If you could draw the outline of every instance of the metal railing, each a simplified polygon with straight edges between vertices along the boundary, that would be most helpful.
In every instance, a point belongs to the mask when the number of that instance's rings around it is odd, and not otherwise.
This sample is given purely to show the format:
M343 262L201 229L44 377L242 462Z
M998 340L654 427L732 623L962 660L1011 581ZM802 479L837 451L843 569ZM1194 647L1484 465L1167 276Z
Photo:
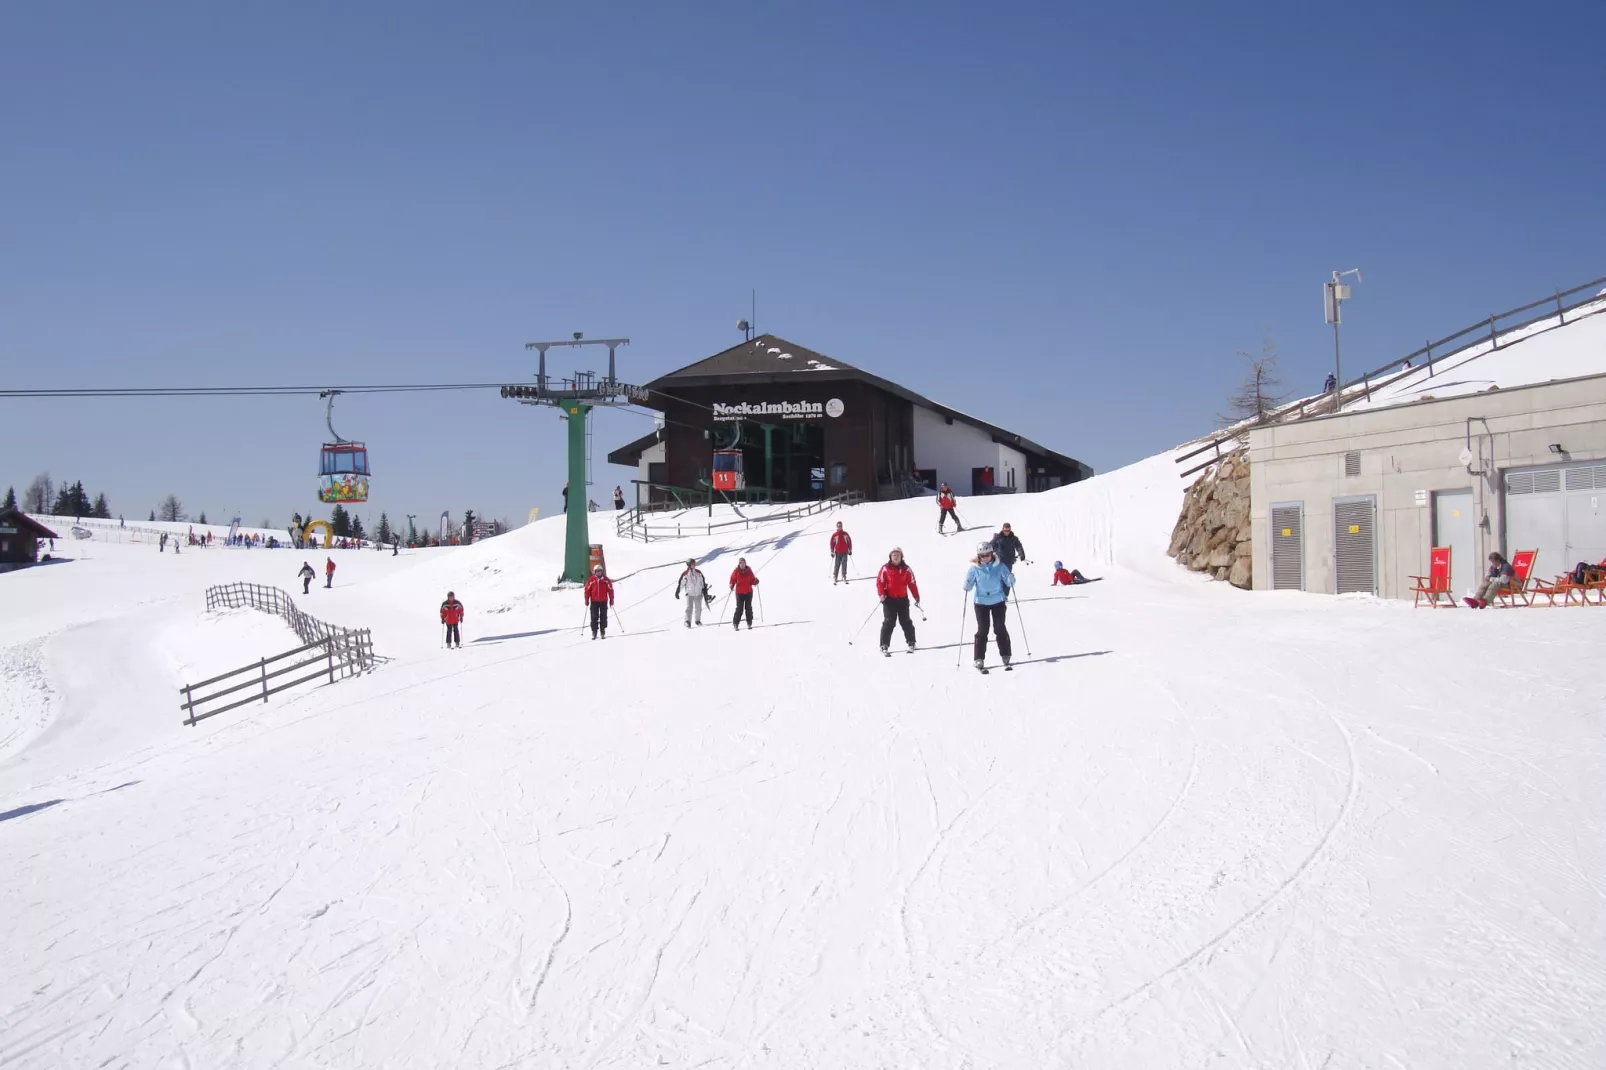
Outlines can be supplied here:
M376 661L369 629L351 629L327 624L301 611L289 594L277 588L257 584L237 583L210 587L206 591L207 609L248 607L282 616L302 640L304 645L178 689L185 698L180 706L190 726L202 719L258 701L266 702L269 696L295 686L326 678L329 683L373 668ZM203 710L205 705L250 689L250 696ZM270 686L284 676L310 669L316 664L317 670ZM201 690L251 674L251 678L209 691ZM290 658L299 658L287 665L278 664Z
M1271 411L1259 422L1245 422L1208 438L1197 448L1174 459L1179 464L1209 452L1211 457L1179 473L1182 479L1216 463L1225 455L1242 445L1253 427L1333 413L1355 396L1370 397L1370 390L1426 369L1430 379L1436 364L1483 345L1491 352L1520 343L1544 332L1531 332L1503 343L1501 338L1553 319L1557 328L1568 323L1567 314L1590 305L1598 306L1584 315L1606 311L1606 298L1598 293L1606 283L1604 276L1546 297L1488 317L1352 379L1337 390L1311 396ZM1546 311L1514 323L1502 322L1542 308ZM1460 342L1446 351L1443 347Z
M757 525L799 519L820 514L838 508L862 503L866 499L862 492L848 491L824 499L808 502L786 510L753 517L742 517L721 521L706 520L701 522L682 520L660 524L649 524L633 511L621 515L617 525L617 533L620 537L645 542L712 534L719 531L737 528L749 529Z

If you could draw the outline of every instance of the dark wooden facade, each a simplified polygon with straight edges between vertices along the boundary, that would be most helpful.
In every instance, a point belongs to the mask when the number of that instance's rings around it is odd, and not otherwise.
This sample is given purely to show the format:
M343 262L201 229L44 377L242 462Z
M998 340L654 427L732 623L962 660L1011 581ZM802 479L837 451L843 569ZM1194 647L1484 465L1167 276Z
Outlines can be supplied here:
M55 533L19 510L11 509L0 513L0 568L12 568L35 563L38 558L38 545L40 541L59 537Z

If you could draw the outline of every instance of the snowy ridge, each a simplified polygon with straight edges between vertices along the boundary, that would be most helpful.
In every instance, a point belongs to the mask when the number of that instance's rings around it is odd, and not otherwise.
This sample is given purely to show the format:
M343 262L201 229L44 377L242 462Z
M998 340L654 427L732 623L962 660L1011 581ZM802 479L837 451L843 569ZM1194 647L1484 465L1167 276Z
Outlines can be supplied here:
M960 500L965 534L938 536L929 499L869 505L758 529L642 545L593 525L618 584L616 625L601 642L582 634L578 592L549 590L562 558L562 517L456 550L338 553L335 588L303 596L308 611L333 623L368 625L392 662L374 674L182 727L170 679L179 666L266 640L202 609L209 582L289 583L302 554L156 553L145 547L71 542L62 564L0 576L0 646L34 646L52 700L46 728L0 764L0 942L0 1065L797 1067L1601 1066L1606 1052L1606 804L1597 662L1606 614L1417 612L1373 599L1239 592L1185 573L1163 556L1182 493L1170 453L1048 494ZM1008 519L1029 551L1011 618L1017 671L984 677L954 664L972 627L959 584L977 540ZM924 595L917 653L878 657L871 625L846 642L877 607L870 578L892 544L906 550ZM694 554L719 595L738 556L758 570L761 618L750 633L717 620L687 629L673 592L684 559ZM441 650L436 607L449 588L467 604L464 650ZM832 587L826 537L839 518L854 538L853 583ZM1055 558L1104 580L1071 590L1047 585Z

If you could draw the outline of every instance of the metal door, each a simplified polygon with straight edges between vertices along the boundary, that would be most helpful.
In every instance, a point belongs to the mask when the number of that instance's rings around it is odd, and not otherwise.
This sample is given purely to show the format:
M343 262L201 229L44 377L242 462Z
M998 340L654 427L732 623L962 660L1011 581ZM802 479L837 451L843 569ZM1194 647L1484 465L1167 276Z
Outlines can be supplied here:
M1368 495L1334 499L1334 545L1335 593L1376 593L1375 496Z
M1272 589L1277 590L1304 590L1303 543L1303 503L1273 504L1270 512L1272 572Z
M1476 545L1472 489L1435 492L1433 500L1433 546L1448 546L1451 550L1451 575L1450 590L1457 598L1473 589L1479 570Z
M1606 558L1606 489L1606 464L1569 468L1565 474L1565 519L1566 559L1554 563L1553 573L1569 570L1578 562L1598 563Z
M1566 532L1566 498L1562 492L1562 469L1556 466L1510 470L1505 473L1505 492L1506 548L1508 556L1522 550L1537 549L1536 575L1551 576L1571 567L1573 559L1568 556Z

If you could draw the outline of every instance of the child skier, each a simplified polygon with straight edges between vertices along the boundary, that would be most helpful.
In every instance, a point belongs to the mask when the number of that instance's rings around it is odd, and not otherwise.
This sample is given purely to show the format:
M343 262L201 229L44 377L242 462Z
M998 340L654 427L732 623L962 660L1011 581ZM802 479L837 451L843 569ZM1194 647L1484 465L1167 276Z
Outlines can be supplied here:
M948 484L944 481L939 489L938 504L940 509L938 530L940 534L944 532L944 525L948 519L952 518L956 526L956 533L964 530L955 511L955 500L952 492Z
M440 617L445 627L445 645L449 648L455 646L461 649L460 625L465 615L464 605L456 599L454 592L449 591L440 608Z
M686 596L685 623L687 628L692 628L694 616L697 627L702 625L701 617L708 585L705 576L696 566L695 558L687 559L686 566L677 583L675 598L680 599L683 590Z
M997 558L991 542L978 545L977 555L967 573L964 585L965 592L974 592L973 606L977 626L973 647L974 667L985 673L985 658L989 625L996 638L999 652L1006 670L1011 670L1012 645L1005 624L1008 594L1015 582L1012 571Z
M1092 581L1075 569L1067 571L1061 562L1057 561L1054 564L1054 574L1051 586L1084 584Z
M732 621L733 628L739 630L744 611L749 631L753 626L753 603L754 589L760 582L753 571L747 564L745 558L739 558L738 563L729 580L729 588L735 595L735 610Z
M297 575L302 579L304 595L310 593L310 584L315 578L316 574L310 563L304 561L303 565Z
M876 583L877 592L883 607L883 620L880 633L880 651L889 656L889 643L895 625L900 625L910 653L916 650L916 634L909 611L911 597L918 608L920 595L914 573L904 559L901 549L895 547L890 552L887 561L878 572Z
M593 640L605 637L608 621L608 607L614 603L614 584L605 576L603 566L599 564L593 568L593 574L586 582L584 589L584 600L589 609L590 628Z
M833 586L839 581L848 582L847 570L848 560L852 553L852 539L844 530L843 523L839 521L830 540L830 549L833 559Z

